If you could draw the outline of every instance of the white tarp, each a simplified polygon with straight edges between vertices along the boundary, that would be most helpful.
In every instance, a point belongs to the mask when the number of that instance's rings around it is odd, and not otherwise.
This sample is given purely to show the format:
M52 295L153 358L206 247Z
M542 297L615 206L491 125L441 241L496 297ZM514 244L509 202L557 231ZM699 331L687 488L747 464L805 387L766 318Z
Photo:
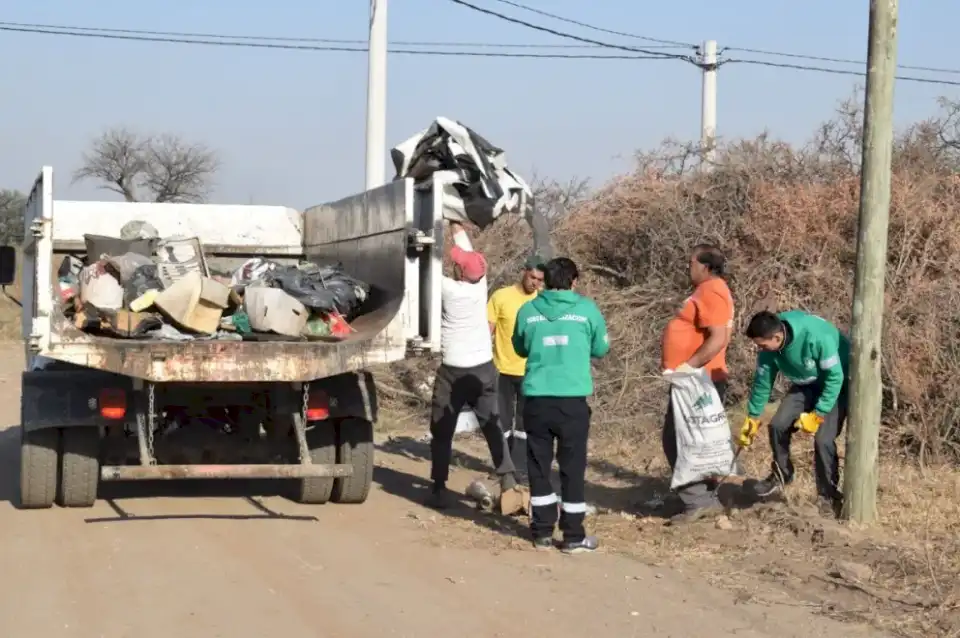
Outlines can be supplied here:
M444 186L442 215L444 219L472 223L482 230L494 222L503 214L522 214L531 226L534 236L534 252L547 260L553 256L549 241L549 228L543 216L537 211L530 186L507 166L505 153L465 125L445 117L438 117L429 127L399 144L390 151L396 171L395 179L412 178L419 183L438 171L451 171L460 178Z

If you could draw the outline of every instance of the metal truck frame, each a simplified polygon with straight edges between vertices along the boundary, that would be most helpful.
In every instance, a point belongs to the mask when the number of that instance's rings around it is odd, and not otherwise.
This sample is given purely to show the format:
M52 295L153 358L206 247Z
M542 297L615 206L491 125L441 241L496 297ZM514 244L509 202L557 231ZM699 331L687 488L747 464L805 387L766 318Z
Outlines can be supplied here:
M21 274L22 325L26 354L21 403L20 502L23 508L92 507L101 481L196 479L284 479L294 500L305 503L363 503L369 494L374 466L373 428L378 416L376 385L368 367L439 350L443 228L438 215L443 189L433 183L455 178L439 172L429 184L416 187L410 178L301 212L286 207L67 201L53 199L53 170L44 166L32 189L25 208ZM305 259L321 264L341 261L348 272L371 284L371 293L348 338L323 342L279 342L195 340L185 342L110 339L82 333L63 315L55 290L57 268L65 255L84 252L84 233L116 236L123 223L137 219L150 222L164 236L176 234L200 237L211 269L228 272L252 256L290 263ZM11 285L16 279L12 246L0 248L0 285Z

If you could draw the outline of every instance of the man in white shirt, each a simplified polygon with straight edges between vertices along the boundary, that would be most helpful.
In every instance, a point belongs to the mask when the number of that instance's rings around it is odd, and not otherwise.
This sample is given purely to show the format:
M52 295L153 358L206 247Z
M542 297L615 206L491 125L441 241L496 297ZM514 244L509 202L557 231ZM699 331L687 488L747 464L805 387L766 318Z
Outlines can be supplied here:
M446 485L452 453L453 439L459 414L466 405L473 409L488 445L503 491L516 487L515 468L510 455L506 453L506 442L499 420L497 397L497 371L493 363L493 354L486 311L487 299L486 260L481 253L473 251L469 238L460 223L450 222L453 244L450 253L454 266L454 277L443 277L441 336L442 362L437 372L433 390L431 421L431 453L433 490L428 505L441 509L450 506L454 500Z

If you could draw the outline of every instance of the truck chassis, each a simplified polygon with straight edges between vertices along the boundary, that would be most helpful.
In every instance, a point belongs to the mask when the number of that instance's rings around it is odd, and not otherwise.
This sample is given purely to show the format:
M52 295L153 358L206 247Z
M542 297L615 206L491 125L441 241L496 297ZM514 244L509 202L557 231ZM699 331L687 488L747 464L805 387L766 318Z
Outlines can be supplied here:
M281 479L287 488L284 492L294 501L310 504L364 502L369 494L374 468L373 423L376 417L375 385L369 372L351 373L302 384L269 383L233 384L154 384L106 373L80 369L62 369L23 373L20 499L23 508L89 507L96 502L100 482L153 480L228 479Z

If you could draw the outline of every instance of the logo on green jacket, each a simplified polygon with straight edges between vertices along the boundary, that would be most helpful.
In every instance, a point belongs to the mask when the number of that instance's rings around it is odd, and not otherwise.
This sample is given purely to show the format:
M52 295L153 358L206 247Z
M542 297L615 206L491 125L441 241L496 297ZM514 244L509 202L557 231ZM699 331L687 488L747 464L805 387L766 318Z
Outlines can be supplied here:
M693 406L696 409L703 409L712 404L713 402L713 398L711 393L707 392L700 395L694 403Z

